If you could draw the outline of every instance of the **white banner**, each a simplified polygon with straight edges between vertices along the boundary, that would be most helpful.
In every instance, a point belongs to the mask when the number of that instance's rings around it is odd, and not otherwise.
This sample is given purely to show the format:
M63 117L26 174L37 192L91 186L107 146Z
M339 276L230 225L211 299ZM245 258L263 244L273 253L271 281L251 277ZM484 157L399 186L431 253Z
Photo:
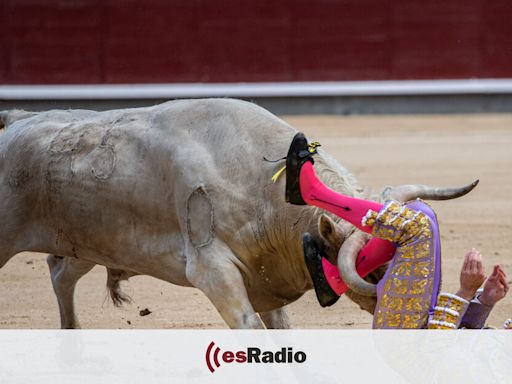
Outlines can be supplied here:
M122 331L100 330L74 331L0 330L0 383L74 384L79 383L137 384L164 383L330 383L465 383L512 383L512 332L506 331L354 331L338 330L247 331L213 330L136 330Z

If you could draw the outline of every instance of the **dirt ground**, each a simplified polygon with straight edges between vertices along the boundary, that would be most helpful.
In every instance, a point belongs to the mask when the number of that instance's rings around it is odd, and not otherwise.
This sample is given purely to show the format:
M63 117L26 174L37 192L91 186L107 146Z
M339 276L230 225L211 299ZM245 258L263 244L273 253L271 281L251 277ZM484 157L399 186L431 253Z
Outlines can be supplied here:
M324 147L357 176L361 185L369 186L376 191L387 185L414 183L453 186L466 184L478 178L481 184L469 195L458 200L433 203L440 222L443 244L443 289L454 292L457 288L459 271L465 251L474 245L484 254L486 271L490 272L493 264L501 263L512 281L512 203L509 198L512 194L512 115L462 115L458 116L354 116L345 117L317 116L306 117L302 116L284 117L290 124L322 143ZM134 303L118 310L106 298L106 273L104 267L97 267L78 283L76 297L77 311L83 328L225 328L224 323L214 308L201 292L195 289L178 287L144 276L132 278L126 289L133 299ZM44 254L25 253L15 256L0 272L0 328L57 328L59 324L58 308L52 288ZM288 307L294 328L370 328L372 318L344 297L331 308L321 309L312 291ZM489 320L492 325L501 326L505 319L512 316L512 293L496 306ZM148 309L153 313L142 317L138 310Z

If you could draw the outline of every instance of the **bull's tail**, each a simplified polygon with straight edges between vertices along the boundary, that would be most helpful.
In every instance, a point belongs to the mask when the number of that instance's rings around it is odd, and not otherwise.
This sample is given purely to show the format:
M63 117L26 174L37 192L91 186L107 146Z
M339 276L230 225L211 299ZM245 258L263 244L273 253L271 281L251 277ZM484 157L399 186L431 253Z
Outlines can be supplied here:
M119 307L126 303L131 303L132 301L131 297L123 291L120 285L121 281L128 279L129 275L124 271L115 269L107 268L107 286L109 294L114 306Z

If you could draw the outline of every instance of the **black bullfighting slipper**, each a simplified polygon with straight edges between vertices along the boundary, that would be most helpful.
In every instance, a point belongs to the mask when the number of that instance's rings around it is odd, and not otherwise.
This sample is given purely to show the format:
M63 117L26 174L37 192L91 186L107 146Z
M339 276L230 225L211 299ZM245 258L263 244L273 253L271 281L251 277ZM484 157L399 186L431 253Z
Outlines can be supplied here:
M294 137L290 146L286 159L286 185L285 198L287 202L297 205L308 205L302 198L300 190L300 171L303 164L307 161L314 163L313 156L316 152L316 147L320 145L317 143L312 143L309 145L303 133L299 132Z
M327 307L332 305L338 301L339 297L331 288L324 274L322 263L322 255L315 241L308 232L303 235L303 246L305 261L307 267L310 275L313 282L314 288L318 301L322 307Z

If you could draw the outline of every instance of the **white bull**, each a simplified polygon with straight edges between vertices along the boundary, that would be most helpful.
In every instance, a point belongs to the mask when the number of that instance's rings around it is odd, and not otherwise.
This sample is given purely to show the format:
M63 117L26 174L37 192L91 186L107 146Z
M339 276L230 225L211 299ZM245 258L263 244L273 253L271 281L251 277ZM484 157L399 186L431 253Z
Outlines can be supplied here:
M137 274L149 275L174 284L198 288L206 294L229 326L235 328L289 327L289 322L283 307L298 298L312 286L303 258L301 239L304 232L310 232L333 260L342 242L353 231L350 225L336 223L316 208L286 204L284 197L284 177L275 185L270 178L284 164L270 162L263 159L278 159L285 155L296 130L264 109L243 101L224 99L205 99L168 102L154 107L99 112L79 110L57 110L39 113L12 111L1 114L8 128L0 135L0 267L21 250L50 253L48 259L54 288L57 295L63 328L79 327L72 305L75 283L97 263L109 268L109 287L114 300L121 301L126 299L119 290L118 280ZM350 195L360 195L355 178L321 149L314 164L320 177L335 190ZM425 189L415 190L413 195L434 198L450 198L467 192L472 186L444 192ZM352 292L351 298L370 311L374 302Z

